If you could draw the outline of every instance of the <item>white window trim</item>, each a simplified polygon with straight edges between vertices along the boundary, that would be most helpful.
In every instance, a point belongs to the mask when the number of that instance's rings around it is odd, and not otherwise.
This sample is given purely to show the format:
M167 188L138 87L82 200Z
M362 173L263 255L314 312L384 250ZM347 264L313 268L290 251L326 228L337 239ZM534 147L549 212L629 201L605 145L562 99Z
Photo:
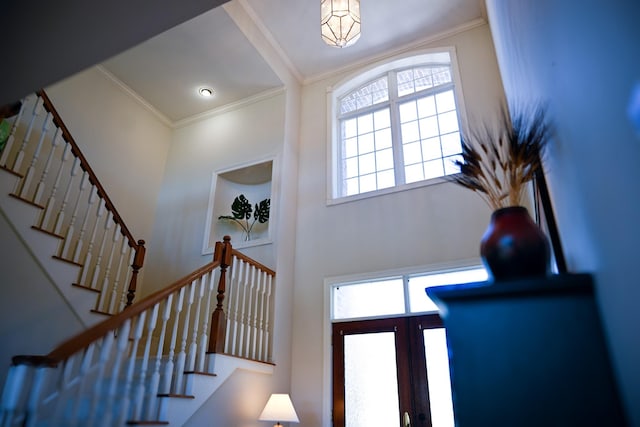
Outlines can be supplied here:
M348 282L354 282L371 281L388 277L398 277L406 275L424 274L455 271L468 269L482 265L482 260L478 258L460 260L399 269L394 269L340 276L328 277L324 279L323 300L323 335L322 340L323 344L322 351L323 376L322 389L322 427L332 427L332 322L331 315L333 311L331 289L338 284ZM410 313L405 316L411 316L417 313ZM348 319L347 322L360 319Z
M326 101L327 115L327 163L326 204L330 206L382 195L447 182L441 177L391 187L344 197L334 197L334 194L338 194L338 172L335 166L338 162L340 140L337 132L336 117L338 117L339 99L347 93L373 79L393 69L412 67L437 60L437 53L448 53L451 66L458 113L460 121L460 128L464 129L468 123L462 86L455 46L443 47L416 51L380 61L363 70L353 73L327 89Z

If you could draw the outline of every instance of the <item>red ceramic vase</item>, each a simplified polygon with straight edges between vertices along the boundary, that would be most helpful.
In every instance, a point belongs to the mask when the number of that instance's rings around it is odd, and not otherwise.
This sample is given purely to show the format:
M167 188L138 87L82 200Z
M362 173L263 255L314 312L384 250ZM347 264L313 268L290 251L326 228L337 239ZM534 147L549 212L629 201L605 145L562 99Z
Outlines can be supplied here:
M526 208L521 206L513 206L499 209L493 212L490 223L481 241L480 254L491 278L497 281L508 280L528 277L543 276L549 273L550 257L550 252L548 240L537 225L531 218Z

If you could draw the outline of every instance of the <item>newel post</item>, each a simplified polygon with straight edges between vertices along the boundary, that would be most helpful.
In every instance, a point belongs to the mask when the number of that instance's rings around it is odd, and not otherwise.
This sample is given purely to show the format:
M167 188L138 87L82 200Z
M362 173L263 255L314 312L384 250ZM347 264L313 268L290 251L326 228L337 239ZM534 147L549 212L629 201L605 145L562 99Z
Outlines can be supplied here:
M144 246L146 241L142 240L138 240L134 260L131 266L133 271L132 274L127 294L127 300L125 308L131 305L134 299L137 285L137 277L140 269L143 267L146 250Z
M230 236L224 236L223 242L216 242L214 256L214 261L220 261L220 275L217 294L217 305L212 315L211 327L209 337L208 353L223 353L226 333L226 317L223 308L224 295L226 287L226 274L227 268L232 264L232 246L230 242Z

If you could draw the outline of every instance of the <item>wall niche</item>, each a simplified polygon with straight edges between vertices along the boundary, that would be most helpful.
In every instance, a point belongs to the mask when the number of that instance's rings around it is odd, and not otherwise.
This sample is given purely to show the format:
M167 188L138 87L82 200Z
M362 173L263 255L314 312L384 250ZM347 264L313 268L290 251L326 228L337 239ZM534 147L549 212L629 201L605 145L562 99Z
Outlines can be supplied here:
M216 240L220 242L225 235L230 235L233 248L244 248L272 243L270 230L272 219L271 211L269 207L269 220L262 223L255 219L256 205L267 199L270 201L272 197L273 159L229 169L221 170L213 173L203 248L203 254L209 254L213 253ZM234 216L232 208L235 199L242 195L247 199L251 207L250 219L218 219L222 216ZM264 203L259 210L264 213Z

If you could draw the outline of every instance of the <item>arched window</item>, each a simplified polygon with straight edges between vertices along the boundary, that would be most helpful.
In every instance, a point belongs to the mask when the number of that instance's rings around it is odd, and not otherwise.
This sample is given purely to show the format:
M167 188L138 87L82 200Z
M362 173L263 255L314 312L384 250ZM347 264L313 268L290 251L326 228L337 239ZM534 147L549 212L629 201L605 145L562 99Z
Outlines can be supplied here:
M460 130L461 97L452 49L444 52L424 54L398 60L377 67L349 80L331 93L330 98L332 126L332 181L330 199L350 198L361 194L400 187L459 172L452 161L460 158L461 149Z

